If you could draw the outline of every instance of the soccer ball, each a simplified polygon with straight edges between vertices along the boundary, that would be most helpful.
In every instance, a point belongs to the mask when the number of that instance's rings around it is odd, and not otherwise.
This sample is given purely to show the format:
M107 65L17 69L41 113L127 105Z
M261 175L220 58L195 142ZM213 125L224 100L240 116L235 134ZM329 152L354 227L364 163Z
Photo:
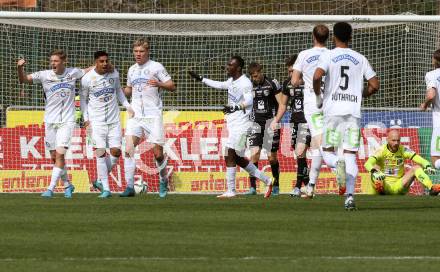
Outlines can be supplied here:
M147 192L148 186L147 188L147 183L141 180L134 182L134 189L136 194L138 195L145 194Z

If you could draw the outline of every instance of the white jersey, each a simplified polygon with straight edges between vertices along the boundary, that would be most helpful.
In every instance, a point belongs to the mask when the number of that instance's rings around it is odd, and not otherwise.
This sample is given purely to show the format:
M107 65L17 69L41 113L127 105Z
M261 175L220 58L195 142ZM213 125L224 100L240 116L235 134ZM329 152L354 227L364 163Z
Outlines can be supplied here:
M313 79L314 73L321 55L329 51L326 47L314 47L309 49L301 51L298 56L297 60L293 66L293 69L298 71L302 73L302 78L304 82L304 113L313 113L317 111L316 104L316 96L313 89Z
M74 116L75 108L74 102L76 81L80 79L85 74L84 70L77 68L65 68L65 71L60 75L56 74L53 70L48 70L40 71L30 74L34 83L41 83L43 87L45 100L45 106L44 123L55 123L74 122L75 120Z
M321 55L317 68L323 69L326 73L323 106L323 110L324 116L337 116L350 115L361 119L361 106L364 83L364 77L367 81L377 75L372 68L367 59L361 54L349 48L336 48Z
M208 79L204 78L202 82L209 86L217 89L221 89L228 90L228 105L234 106L235 105L239 105L245 101L246 96L253 97L252 92L253 87L252 83L249 78L243 75L234 81L232 77L227 80L228 81L222 82L215 81ZM245 109L244 111L242 110L226 115L226 119L228 126L235 125L239 126L248 125L250 121L249 117L252 110L252 103L250 103Z
M120 121L119 113L120 115L118 100L119 100L118 93L121 93L121 86L118 71L114 70L113 72L100 75L93 69L84 76L81 81L81 98L85 99L87 106L83 113L85 122L89 120L95 124L112 124Z
M172 79L162 64L149 59L145 64L141 65L137 64L137 63L131 66L128 71L127 82L127 86L132 87L132 98L131 105L135 113L135 117L153 117L162 114L162 110L163 106L161 96L161 92L158 87L149 86L148 81L153 79L161 82L165 82Z
M440 127L440 68L438 68L434 70L427 73L426 72L425 80L427 88L427 89L434 88L436 89L436 95L433 102L432 103L432 108L433 126L436 127Z

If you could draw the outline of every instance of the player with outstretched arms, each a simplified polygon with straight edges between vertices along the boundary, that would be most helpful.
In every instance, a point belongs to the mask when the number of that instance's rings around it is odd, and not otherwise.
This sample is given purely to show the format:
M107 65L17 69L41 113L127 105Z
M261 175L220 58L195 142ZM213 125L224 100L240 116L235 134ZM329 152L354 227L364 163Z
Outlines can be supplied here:
M147 39L137 39L133 45L133 53L136 63L130 67L128 71L126 93L127 95L131 95L131 105L134 112L134 116L128 120L126 131L126 147L124 163L127 186L121 197L131 197L135 195L134 186L134 176L136 165L134 155L136 146L140 143L141 138L145 136L148 142L153 143L153 153L160 180L159 183L159 197L163 198L167 196L168 188L167 160L164 155L163 148L165 141L162 112L163 108L162 97L162 90L174 92L176 87L169 74L161 63L151 60L149 56L150 45Z
M50 63L51 69L39 71L31 74L26 74L24 70L25 60L21 59L17 61L18 76L20 83L27 83L42 84L45 98L45 111L44 115L45 131L45 144L51 155L51 158L54 164L50 183L46 191L41 195L42 197L51 198L57 182L60 177L64 184L65 191L63 195L67 198L71 198L75 188L72 183L68 180L67 170L65 168L65 155L70 144L75 124L75 88L77 80L80 80L92 67L85 69L73 68L65 67L67 57L64 51L59 49L55 49L50 54Z
M389 195L396 195L408 193L411 185L416 178L428 189L430 195L438 195L440 188L439 184L433 185L431 180L427 174L433 174L436 172L429 162L408 148L400 144L400 135L398 130L391 130L387 137L387 143L379 147L372 156L369 157L365 164L365 169L371 173L371 180L377 193ZM413 166L405 174L405 160L410 160L418 165Z
M337 168L337 181L340 187L346 187L345 209L352 210L356 208L354 198L355 183L358 173L358 167L356 161L356 156L360 143L360 125L362 97L367 97L379 91L379 82L375 72L366 58L359 53L349 48L348 44L352 37L352 26L344 21L334 24L333 31L333 40L335 48L321 55L313 77L313 85L318 108L323 107L324 121L324 134L322 146L323 150L322 154L324 160L329 167ZM321 93L322 79L325 75L325 80L323 101L321 99ZM364 92L364 77L368 82L368 87ZM338 148L338 155L335 154L335 148Z
M226 144L226 153L225 160L227 169L226 170L227 191L217 197L222 198L230 198L236 196L235 184L236 170L236 166L238 165L247 171L251 175L263 181L266 185L266 191L264 197L270 197L272 190L272 179L263 174L254 164L244 157L244 152L246 148L246 143L248 131L252 124L249 117L252 110L253 101L252 88L252 82L243 74L244 60L239 56L234 56L229 59L226 66L227 76L229 77L227 81L222 82L204 78L192 71L189 71L190 76L197 80L202 82L208 86L214 88L228 91L228 103L223 110L225 114L226 123L228 131L228 138Z
M126 98L121 87L118 71L110 67L109 58L108 54L104 51L98 51L94 53L95 64L95 68L87 73L81 80L81 90L80 94L81 98L81 110L83 114L85 128L91 127L91 135L96 154L97 174L98 180L93 183L93 186L101 191L100 198L106 198L111 197L108 175L118 160L121 154L121 144L122 136L120 118L120 113L118 101L126 108L129 114L133 114L131 107ZM110 154L107 157L106 150L107 146L110 150Z
M304 113L304 84L294 87L291 81L292 73L294 72L293 65L296 61L298 56L294 54L294 56L287 58L285 63L287 68L289 77L283 82L282 89L282 94L280 100L278 111L271 126L278 126L279 122L283 116L287 109L288 103L290 98L290 108L291 114L290 118L292 146L294 148L297 161L297 178L295 186L293 190L290 194L293 197L301 197L301 188L302 184L307 185L309 181L309 176L306 155L307 150L310 146L311 138L310 131Z
M253 103L251 115L252 126L250 130L250 134L248 139L251 150L251 161L258 169L258 161L263 147L268 153L268 159L274 179L272 191L272 195L279 195L279 177L280 173L277 152L279 148L280 140L280 128L272 130L270 124L274 117L277 111L280 97L281 97L281 86L277 80L269 77L263 73L263 66L255 61L249 64L248 69L253 85ZM256 195L256 178L250 175L250 188L247 195Z
M428 72L425 77L426 86L426 90L425 101L421 104L420 108L424 111L432 104L432 119L433 127L431 141L431 159L432 163L436 169L440 169L440 49L437 49L433 54L432 58L432 62L435 70Z

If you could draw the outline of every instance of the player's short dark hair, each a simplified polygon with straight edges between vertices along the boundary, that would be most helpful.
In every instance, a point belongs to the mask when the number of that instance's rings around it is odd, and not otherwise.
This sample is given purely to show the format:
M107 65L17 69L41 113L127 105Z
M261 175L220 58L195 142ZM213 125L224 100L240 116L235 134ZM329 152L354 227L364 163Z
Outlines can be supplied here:
M106 51L98 50L100 51L96 51L94 54L94 59L96 60L101 57L103 56L107 56L108 58L108 53Z
M438 50L434 51L432 58L434 59L434 64L436 68L439 68L440 66L440 49L436 49Z
M329 31L328 27L322 24L317 24L313 29L313 35L318 42L322 44L326 43L327 40L329 36Z
M347 43L351 40L352 34L352 28L350 24L346 22L339 22L335 24L333 28L333 33L338 40L342 42Z
M54 55L58 56L61 60L66 60L67 56L65 52L63 51L65 50L59 49L55 49L50 52L50 56L54 56Z
M241 69L242 71L245 65L245 62L243 58L241 56L235 55L236 56L232 56L231 59L232 61L232 59L236 60L239 65L239 66Z
M251 74L255 72L260 72L263 68L264 67L260 64L256 62L251 62L248 67L248 71L250 75Z
M289 67L290 66L292 66L296 61L298 56L299 55L295 54L291 56L290 56L285 59L285 65Z

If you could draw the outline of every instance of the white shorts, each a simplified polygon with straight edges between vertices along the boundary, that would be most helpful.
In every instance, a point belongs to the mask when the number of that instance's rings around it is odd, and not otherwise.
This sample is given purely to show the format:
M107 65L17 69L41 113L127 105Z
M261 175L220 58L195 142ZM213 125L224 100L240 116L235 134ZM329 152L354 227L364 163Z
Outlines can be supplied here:
M434 157L440 156L440 127L433 127L432 135L431 140L431 156L436 156Z
M163 123L162 116L157 117L150 117L138 118L136 117L128 119L126 131L125 135L135 136L139 138L145 135L147 142L163 146L165 143L164 128Z
M227 123L228 135L226 146L228 148L234 149L237 153L237 154L245 151L247 142L247 138L249 133L250 128L252 125L252 121L251 123L250 121L237 126L237 122L231 125Z
M317 111L319 112L309 113L305 114L305 118L307 122L309 130L310 130L311 137L314 137L323 133L324 119L322 111Z
M46 148L50 151L54 150L58 147L62 147L69 148L71 140L75 126L75 122L65 122L63 123L45 123L45 142Z
M360 119L349 115L343 116L334 116L324 117L324 126L323 130L324 134L322 146L323 148L336 147L340 148L341 147L345 150L354 151L358 151L360 143Z
M91 134L94 148L121 148L122 136L120 122L109 124L95 124L91 123L92 134Z

